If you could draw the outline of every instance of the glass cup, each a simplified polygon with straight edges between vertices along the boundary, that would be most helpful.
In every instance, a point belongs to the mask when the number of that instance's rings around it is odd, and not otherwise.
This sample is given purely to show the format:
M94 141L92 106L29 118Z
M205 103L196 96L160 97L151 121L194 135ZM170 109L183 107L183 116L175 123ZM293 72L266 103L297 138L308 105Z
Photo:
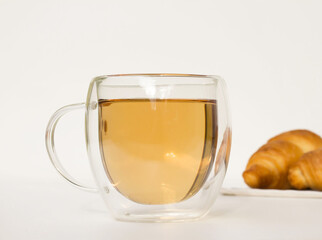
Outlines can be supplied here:
M162 222L192 220L200 218L208 213L219 192L227 169L231 144L231 124L226 89L224 80L217 76L178 74L126 74L122 75L110 75L97 77L90 82L86 103L82 103L65 106L54 113L48 124L46 132L46 145L49 156L54 166L61 175L72 184L84 190L95 192L99 192L113 215L117 220ZM85 123L87 151L93 175L97 186L93 188L85 185L73 177L65 170L56 154L54 138L55 128L58 121L64 114L77 109L85 110Z

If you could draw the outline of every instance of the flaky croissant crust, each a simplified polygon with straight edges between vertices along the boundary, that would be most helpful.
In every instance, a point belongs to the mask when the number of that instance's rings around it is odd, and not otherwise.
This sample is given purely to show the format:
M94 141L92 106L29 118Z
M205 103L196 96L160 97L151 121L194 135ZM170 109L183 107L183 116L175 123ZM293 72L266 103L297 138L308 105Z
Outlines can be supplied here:
M295 163L290 167L288 175L288 180L292 187L296 189L307 189L309 188L314 190L318 190L322 191L322 148L309 152L305 154Z
M268 140L268 142L257 150L250 158L243 175L246 184L253 188L265 188L284 189L288 189L291 187L288 179L288 175L290 166L297 162L304 153L321 148L322 148L322 138L313 132L306 130L293 130L278 135Z

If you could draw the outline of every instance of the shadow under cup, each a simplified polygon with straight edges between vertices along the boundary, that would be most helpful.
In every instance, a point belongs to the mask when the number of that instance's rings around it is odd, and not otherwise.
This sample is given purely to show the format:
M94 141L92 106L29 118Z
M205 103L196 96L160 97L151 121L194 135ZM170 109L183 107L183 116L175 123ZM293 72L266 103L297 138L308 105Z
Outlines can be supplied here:
M231 143L231 130L226 91L223 80L215 76L168 74L147 74L145 75L118 75L97 77L90 84L86 105L86 138L89 158L98 189L110 210L116 219L131 221L180 221L200 218L208 212L215 200L223 181L228 162ZM82 187L80 183L76 182L71 176L67 175L67 179Z

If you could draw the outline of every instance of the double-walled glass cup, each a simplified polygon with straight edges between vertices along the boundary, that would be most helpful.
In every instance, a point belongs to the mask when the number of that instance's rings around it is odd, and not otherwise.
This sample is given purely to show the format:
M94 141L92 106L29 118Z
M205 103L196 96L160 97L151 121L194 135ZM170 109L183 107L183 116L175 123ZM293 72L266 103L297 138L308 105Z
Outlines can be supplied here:
M126 74L124 75L110 75L97 77L90 83L86 103L82 103L65 106L57 111L50 120L46 132L46 144L49 156L54 166L63 177L71 183L84 190L99 192L113 215L116 219L130 221L180 221L199 218L207 214L213 204L222 184L228 164L231 142L231 125L225 83L219 76L176 74ZM55 127L59 119L65 114L75 109L85 109L86 144L93 175L97 186L93 188L87 186L73 178L63 167L56 154L54 140Z

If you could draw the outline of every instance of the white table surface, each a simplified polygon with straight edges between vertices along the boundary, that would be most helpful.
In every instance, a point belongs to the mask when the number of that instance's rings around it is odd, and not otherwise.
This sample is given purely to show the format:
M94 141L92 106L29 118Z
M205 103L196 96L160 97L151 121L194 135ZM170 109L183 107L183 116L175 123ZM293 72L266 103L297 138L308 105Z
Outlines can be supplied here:
M134 223L122 222L114 220L106 209L98 194L87 193L74 188L62 180L35 180L27 179L20 179L1 181L0 186L1 193L0 204L0 240L19 239L47 239L135 239L200 239L204 240L211 239L308 239L322 239L322 199L306 199L278 198L219 196L214 206L208 216L199 221L182 223Z

